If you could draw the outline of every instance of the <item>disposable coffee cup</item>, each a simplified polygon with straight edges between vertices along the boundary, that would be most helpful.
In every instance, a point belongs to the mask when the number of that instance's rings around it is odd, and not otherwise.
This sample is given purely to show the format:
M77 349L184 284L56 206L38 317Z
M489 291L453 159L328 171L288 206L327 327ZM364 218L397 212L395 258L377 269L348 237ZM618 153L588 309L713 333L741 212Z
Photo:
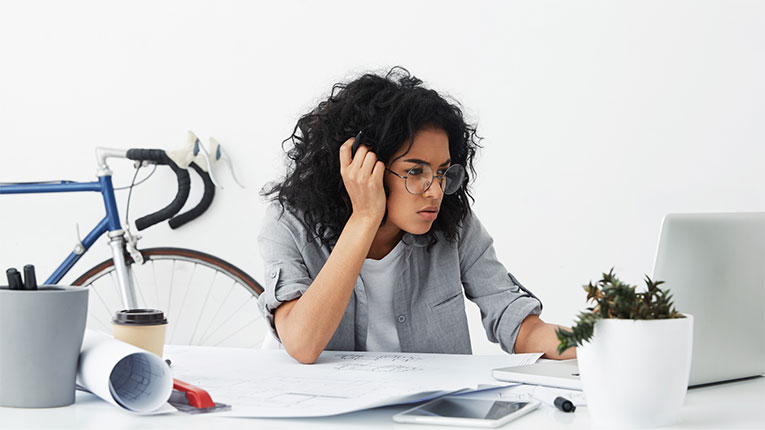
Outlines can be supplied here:
M7 407L40 408L67 406L74 403L77 365L86 325L89 289L80 287L66 287L43 285L34 290L12 290L0 285L0 406Z
M112 321L112 325L115 338L143 349L162 357L167 321L162 311L153 309L132 309L117 311Z

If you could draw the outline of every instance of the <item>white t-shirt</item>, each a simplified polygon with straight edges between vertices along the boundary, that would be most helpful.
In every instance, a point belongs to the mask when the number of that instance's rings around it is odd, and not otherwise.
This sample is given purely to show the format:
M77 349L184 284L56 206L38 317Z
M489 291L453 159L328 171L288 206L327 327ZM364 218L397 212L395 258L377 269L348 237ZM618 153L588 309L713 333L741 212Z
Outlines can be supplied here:
M401 351L394 312L394 296L396 289L396 281L406 266L403 258L405 246L401 240L386 256L379 260L366 259L359 274L364 282L369 314L366 347L366 351L397 352Z

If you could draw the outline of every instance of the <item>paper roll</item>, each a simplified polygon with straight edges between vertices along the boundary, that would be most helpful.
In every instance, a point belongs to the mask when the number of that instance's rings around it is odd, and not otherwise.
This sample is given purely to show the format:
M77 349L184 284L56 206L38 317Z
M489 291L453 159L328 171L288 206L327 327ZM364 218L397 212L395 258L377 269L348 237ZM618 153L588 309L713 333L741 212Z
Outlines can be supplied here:
M88 329L85 333L78 365L77 384L110 403L138 413L150 413L158 410L164 406L172 393L173 381L169 368L165 362L158 356L99 332Z

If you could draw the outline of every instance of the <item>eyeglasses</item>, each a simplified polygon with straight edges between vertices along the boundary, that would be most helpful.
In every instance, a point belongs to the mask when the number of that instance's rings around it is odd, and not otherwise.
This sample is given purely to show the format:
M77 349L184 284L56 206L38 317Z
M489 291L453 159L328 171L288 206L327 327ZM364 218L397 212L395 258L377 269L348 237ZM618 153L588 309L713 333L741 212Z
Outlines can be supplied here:
M439 183L442 190L446 195L450 195L456 192L461 187L465 177L465 171L463 166L459 164L452 165L440 175L435 175L431 167L427 164L418 164L408 170L406 175L403 176L386 167L386 170L405 180L405 186L408 192L414 195L420 195L427 191L431 186L435 178L439 178Z

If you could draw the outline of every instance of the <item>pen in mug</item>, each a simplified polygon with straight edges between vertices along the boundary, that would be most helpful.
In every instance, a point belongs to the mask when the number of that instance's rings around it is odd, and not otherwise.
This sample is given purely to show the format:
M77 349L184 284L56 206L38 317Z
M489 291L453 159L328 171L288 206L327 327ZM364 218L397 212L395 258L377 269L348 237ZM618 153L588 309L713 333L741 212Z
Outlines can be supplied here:
M20 273L14 268L10 268L6 270L6 274L8 282L8 286L10 290L19 290L23 289L23 285Z
M538 387L533 391L532 397L542 402L555 407L563 412L574 412L576 408L572 401L563 396L560 395L551 390L550 391L544 390L539 390Z
M30 264L26 264L23 269L24 273L24 289L29 290L37 290L37 285L36 278L34 266Z

